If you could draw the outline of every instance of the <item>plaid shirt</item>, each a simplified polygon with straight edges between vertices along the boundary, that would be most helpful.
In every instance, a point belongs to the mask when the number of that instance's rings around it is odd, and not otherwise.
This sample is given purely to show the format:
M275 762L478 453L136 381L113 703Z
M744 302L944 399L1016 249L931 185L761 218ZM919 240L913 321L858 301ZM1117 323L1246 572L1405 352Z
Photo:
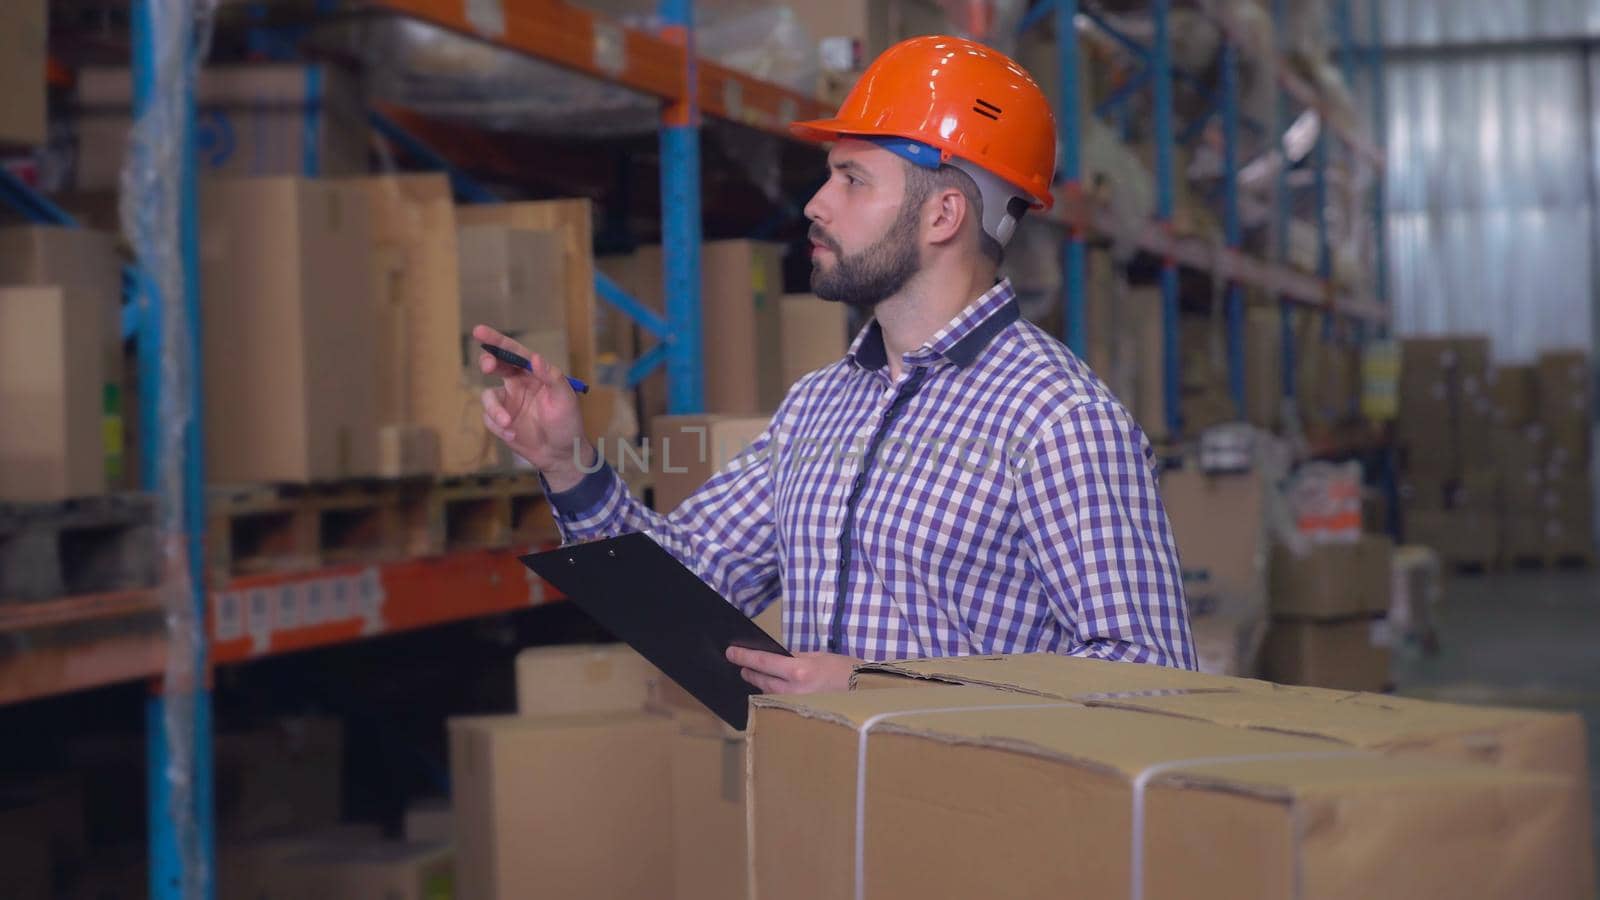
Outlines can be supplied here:
M793 651L830 650L870 661L950 655L1049 652L1195 668L1196 664L1174 540L1158 491L1153 451L1140 428L1086 365L1056 340L1021 318L1011 284L1001 280L922 346L904 356L902 378L892 380L879 325L873 321L856 337L845 358L797 381L762 435L670 514L654 513L633 497L608 465L551 499L565 540L584 540L634 530L646 532L749 616L784 596L784 642Z

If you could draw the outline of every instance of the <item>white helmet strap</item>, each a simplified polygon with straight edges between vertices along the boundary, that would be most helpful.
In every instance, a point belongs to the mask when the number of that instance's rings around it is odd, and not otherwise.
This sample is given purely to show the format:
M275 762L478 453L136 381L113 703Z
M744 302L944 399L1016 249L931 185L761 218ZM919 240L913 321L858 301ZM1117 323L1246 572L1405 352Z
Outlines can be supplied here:
M957 168L972 178L978 188L982 201L982 229L1002 247L1006 246L1014 234L1021 216L1032 204L1031 198L1021 192L1017 188L985 169L956 157L952 157L945 163Z

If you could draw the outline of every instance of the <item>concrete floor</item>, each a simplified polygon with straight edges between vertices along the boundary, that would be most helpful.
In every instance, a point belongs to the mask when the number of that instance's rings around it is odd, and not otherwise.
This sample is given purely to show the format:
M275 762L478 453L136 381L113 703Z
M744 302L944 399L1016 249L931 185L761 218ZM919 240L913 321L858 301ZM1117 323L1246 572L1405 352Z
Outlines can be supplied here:
M1440 653L1430 658L1400 654L1393 665L1398 694L1455 702L1579 710L1584 714L1588 728L1591 777L1596 823L1596 855L1600 859L1600 570L1556 570L1453 577L1446 586L1439 615Z

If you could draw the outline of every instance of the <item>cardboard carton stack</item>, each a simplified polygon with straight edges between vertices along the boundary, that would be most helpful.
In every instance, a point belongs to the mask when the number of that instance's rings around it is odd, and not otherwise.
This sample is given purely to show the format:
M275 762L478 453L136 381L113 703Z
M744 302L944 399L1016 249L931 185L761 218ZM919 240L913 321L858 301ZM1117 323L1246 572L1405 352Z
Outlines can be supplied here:
M460 861L457 896L466 900L522 897L532 884L553 895L575 898L651 897L736 898L746 897L745 736L728 728L633 651L623 645L582 645L527 649L516 660L518 715L455 719L450 721L453 829ZM762 616L764 627L777 626L770 616Z
M7 321L0 333L0 404L16 422L30 422L29 428L8 428L0 438L0 500L47 501L101 493L125 487L124 440L124 357L121 330L121 265L112 235L91 230L48 226L0 228L0 316Z
M1594 489L1591 474L1593 410L1593 373L1587 353L1555 352L1540 355L1536 371L1538 421L1547 436L1546 485L1536 526L1545 544L1545 559L1579 557L1592 560L1594 552Z
M1217 674L1250 676L1256 673L1258 654L1267 623L1266 522L1267 487L1259 473L1213 475L1187 469L1164 472L1160 485L1162 502L1168 514L1181 559L1192 632L1202 671Z
M1085 896L1165 898L1589 897L1595 888L1583 724L1576 715L1459 707L1041 654L1033 656L944 659L866 667L851 693L753 699L749 793L754 889L761 898L865 896L950 896L1059 897L1064 884Z
M1401 493L1403 525L1408 542L1434 547L1445 561L1454 565L1492 566L1500 556L1498 517L1498 472L1493 453L1493 393L1495 381L1490 367L1488 339L1480 337L1408 338L1402 345L1399 417L1397 427L1403 462Z
M370 133L357 80L338 66L290 63L205 66L198 79L196 97L203 138L198 160L202 175L251 176L282 176L313 173L325 176L350 175L366 172ZM132 118L133 76L128 68L88 67L78 73L76 84L77 132L76 187L81 191L115 190L119 185Z
M1272 553L1270 600L1272 620L1263 654L1263 676L1273 681L1345 690L1381 691L1389 684L1389 647L1385 618L1390 608L1393 544L1386 536L1362 535L1356 541L1312 544L1301 554L1280 543Z

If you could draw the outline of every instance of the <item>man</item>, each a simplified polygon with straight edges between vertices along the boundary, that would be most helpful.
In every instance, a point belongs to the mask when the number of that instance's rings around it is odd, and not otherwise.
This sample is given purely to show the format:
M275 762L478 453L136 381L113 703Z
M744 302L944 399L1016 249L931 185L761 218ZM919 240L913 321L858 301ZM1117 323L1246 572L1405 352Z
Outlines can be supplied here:
M857 661L929 656L1046 651L1193 668L1195 663L1174 540L1158 494L1150 444L1126 411L1076 356L1020 316L1009 282L995 279L1004 246L1025 209L1048 207L1055 152L1053 119L1039 86L1010 60L983 45L944 36L903 41L874 61L834 118L792 125L799 136L832 143L829 178L808 204L815 294L874 313L843 360L801 378L753 446L667 516L645 509L584 441L575 396L554 367L537 358L530 374L483 356L479 365L505 382L484 394L486 426L541 471L567 541L643 529L749 616L784 596L784 637L795 658L730 647L728 654L752 684L767 692L843 690ZM480 325L474 335L522 353L526 349Z

